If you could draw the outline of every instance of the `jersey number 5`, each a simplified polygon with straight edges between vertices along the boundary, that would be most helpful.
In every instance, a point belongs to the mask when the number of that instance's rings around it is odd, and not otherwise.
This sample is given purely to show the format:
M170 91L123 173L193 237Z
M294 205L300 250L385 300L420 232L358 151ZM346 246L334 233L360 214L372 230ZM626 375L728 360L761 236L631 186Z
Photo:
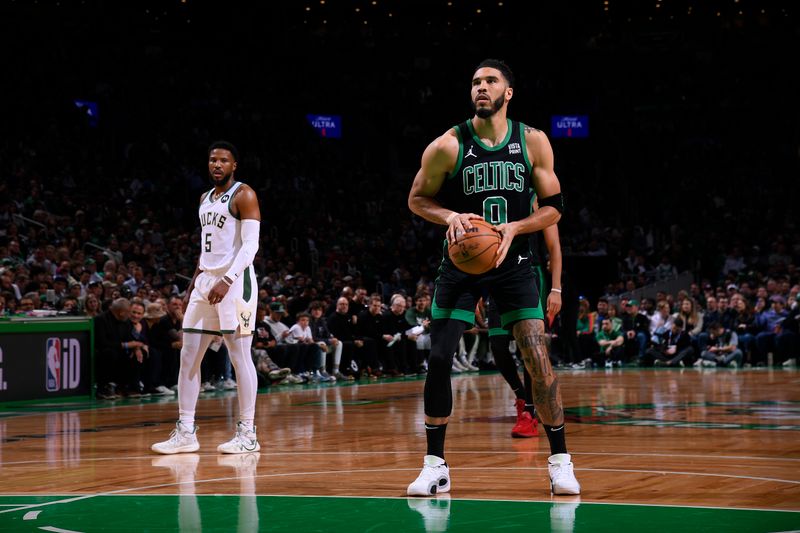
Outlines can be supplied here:
M501 196L492 196L485 199L483 203L483 216L486 221L494 225L502 224L507 222L507 199Z
M211 252L211 235L212 234L209 233L205 234L205 238L204 242L205 244L204 248L205 252Z

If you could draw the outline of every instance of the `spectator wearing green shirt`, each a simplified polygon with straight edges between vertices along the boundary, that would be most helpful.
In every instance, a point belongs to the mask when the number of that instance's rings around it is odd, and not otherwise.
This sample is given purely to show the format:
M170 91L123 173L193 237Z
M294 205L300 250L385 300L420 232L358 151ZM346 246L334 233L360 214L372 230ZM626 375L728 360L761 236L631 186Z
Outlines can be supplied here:
M427 373L427 360L431 349L430 328L430 324L432 319L431 310L431 297L424 293L419 293L415 299L415 305L407 310L405 314L405 319L408 324L409 328L406 333L409 340L415 344L416 355L415 360L418 373Z
M625 338L619 330L615 330L611 318L603 318L600 329L596 334L597 343L600 349L598 363L603 359L606 368L612 368L615 363L619 366L622 366L623 347Z

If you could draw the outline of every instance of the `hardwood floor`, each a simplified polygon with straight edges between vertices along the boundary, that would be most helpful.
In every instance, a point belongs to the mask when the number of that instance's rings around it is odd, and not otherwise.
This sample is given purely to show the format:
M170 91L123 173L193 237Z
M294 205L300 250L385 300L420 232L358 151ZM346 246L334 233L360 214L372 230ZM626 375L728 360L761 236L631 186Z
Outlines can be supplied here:
M406 485L416 477L425 449L422 398L423 380L409 380L314 388L279 387L257 397L257 422L262 451L256 456L220 456L215 447L232 435L238 409L235 393L202 396L197 408L201 450L196 454L159 456L149 451L151 443L167 438L177 416L176 399L24 406L0 411L0 497L13 495L164 494L237 494L404 497ZM677 370L568 371L559 373L567 416L567 441L583 491L580 501L800 510L800 372L787 370L709 371ZM547 437L512 439L509 434L514 421L513 395L498 373L454 377L454 413L447 431L446 453L452 476L452 499L549 500Z

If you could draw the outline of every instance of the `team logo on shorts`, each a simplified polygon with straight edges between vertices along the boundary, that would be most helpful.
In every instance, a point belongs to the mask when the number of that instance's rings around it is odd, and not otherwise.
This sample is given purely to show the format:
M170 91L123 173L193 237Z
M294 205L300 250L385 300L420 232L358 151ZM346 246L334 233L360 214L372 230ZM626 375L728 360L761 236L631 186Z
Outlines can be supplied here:
M249 323L252 315L253 314L249 312L245 313L243 312L239 314L242 321L242 324L245 329L249 329Z
M225 203L230 199L230 195L228 194L224 194L221 199L221 203Z

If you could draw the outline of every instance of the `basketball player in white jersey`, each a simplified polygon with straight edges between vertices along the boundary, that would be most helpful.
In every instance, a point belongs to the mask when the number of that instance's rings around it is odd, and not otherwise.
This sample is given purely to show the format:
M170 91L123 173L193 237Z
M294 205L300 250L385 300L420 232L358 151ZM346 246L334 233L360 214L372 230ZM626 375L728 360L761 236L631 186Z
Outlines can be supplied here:
M233 144L218 140L209 147L208 169L215 187L201 196L199 211L201 227L201 253L198 266L184 298L183 342L178 383L179 419L169 439L152 445L152 451L165 454L193 452L199 449L194 421L196 405L200 389L200 369L202 358L214 337L223 336L237 377L240 418L234 438L218 446L217 450L222 453L248 453L260 450L254 423L257 377L251 355L252 329L255 322L257 299L257 285L252 264L259 246L260 211L256 194L252 188L234 180L238 154Z

